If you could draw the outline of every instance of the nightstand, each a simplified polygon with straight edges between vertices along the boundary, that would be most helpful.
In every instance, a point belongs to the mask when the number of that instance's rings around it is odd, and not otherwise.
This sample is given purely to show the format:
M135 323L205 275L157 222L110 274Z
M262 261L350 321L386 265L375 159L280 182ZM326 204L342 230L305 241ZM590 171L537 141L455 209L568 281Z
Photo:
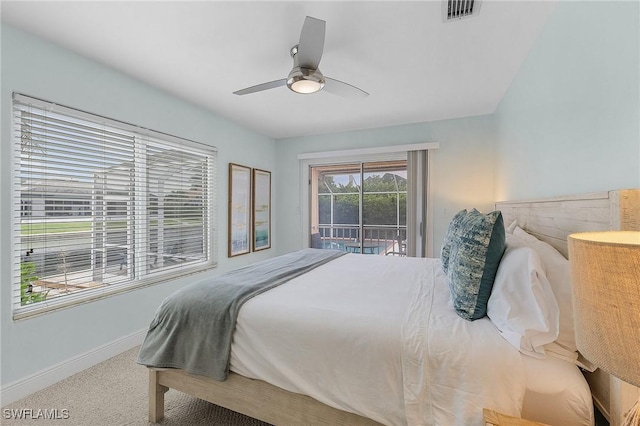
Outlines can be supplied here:
M543 423L536 422L502 414L493 410L487 409L483 409L484 421L486 426L550 426Z

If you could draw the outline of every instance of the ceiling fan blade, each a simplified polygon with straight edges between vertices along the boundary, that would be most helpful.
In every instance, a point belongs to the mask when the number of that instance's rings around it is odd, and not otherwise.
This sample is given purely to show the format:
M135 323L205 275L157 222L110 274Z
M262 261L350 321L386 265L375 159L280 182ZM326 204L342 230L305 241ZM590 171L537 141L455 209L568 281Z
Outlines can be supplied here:
M345 97L350 97L354 98L359 97L363 98L368 96L370 94L363 90L344 82L330 78L325 76L325 85L323 90L327 91L333 94Z
M325 37L325 29L326 23L322 20L307 16L303 25L298 45L298 49L294 59L296 65L302 68L315 70L318 68L323 52Z
M244 95L266 90L275 88L286 85L286 79L277 80L260 84L243 89L233 92L233 94L240 95Z

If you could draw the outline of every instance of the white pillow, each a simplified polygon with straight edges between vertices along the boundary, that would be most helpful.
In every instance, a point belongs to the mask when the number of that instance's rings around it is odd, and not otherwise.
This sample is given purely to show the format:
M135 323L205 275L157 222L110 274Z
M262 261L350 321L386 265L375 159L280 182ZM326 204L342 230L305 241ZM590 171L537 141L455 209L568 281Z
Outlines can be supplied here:
M507 241L507 246L526 246L535 250L543 264L544 270L553 290L559 308L560 318L559 336L554 345L550 345L547 349L565 358L577 359L578 355L575 339L575 331L573 313L571 278L569 261L559 252L549 244L540 240L517 226L512 236Z
M487 314L502 336L511 344L523 353L538 358L542 358L546 355L544 346L556 340L558 336L559 324L559 310L550 284L544 273L540 259L534 250L528 247L507 247L498 269L492 292L488 302Z
M514 231L518 224L517 220L514 220L510 225L505 228L506 234L513 234Z

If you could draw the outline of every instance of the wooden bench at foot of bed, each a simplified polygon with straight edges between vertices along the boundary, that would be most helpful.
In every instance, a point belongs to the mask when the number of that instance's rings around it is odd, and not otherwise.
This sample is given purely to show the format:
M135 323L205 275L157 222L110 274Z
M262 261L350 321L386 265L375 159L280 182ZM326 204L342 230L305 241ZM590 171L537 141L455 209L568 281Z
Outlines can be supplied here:
M171 388L259 420L273 424L299 424L312 425L316 424L377 426L381 425L372 420L328 406L308 396L287 391L260 380L250 379L230 371L227 381L221 382L202 376L192 375L178 369L159 369L149 368L150 377L149 384L149 422L158 423L164 416L164 394Z

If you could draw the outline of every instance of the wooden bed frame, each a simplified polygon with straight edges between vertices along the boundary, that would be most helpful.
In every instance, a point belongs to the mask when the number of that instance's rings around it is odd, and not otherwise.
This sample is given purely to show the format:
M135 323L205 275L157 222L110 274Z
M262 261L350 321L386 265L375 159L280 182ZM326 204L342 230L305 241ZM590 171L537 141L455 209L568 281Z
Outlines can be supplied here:
M220 382L205 377L191 375L181 370L150 368L149 393L149 422L158 423L164 417L164 394L170 388L180 391L229 409L272 424L378 425L378 423L363 417L327 406L308 396L292 393L259 380L250 379L232 372L226 381ZM520 226L553 246L567 257L567 236L574 232L605 230L640 230L640 189L603 192L548 199L495 203L496 208L502 211L506 226L516 220ZM587 376L596 405L613 426L621 424L622 415L638 397L638 389L623 383L605 373L597 371Z

